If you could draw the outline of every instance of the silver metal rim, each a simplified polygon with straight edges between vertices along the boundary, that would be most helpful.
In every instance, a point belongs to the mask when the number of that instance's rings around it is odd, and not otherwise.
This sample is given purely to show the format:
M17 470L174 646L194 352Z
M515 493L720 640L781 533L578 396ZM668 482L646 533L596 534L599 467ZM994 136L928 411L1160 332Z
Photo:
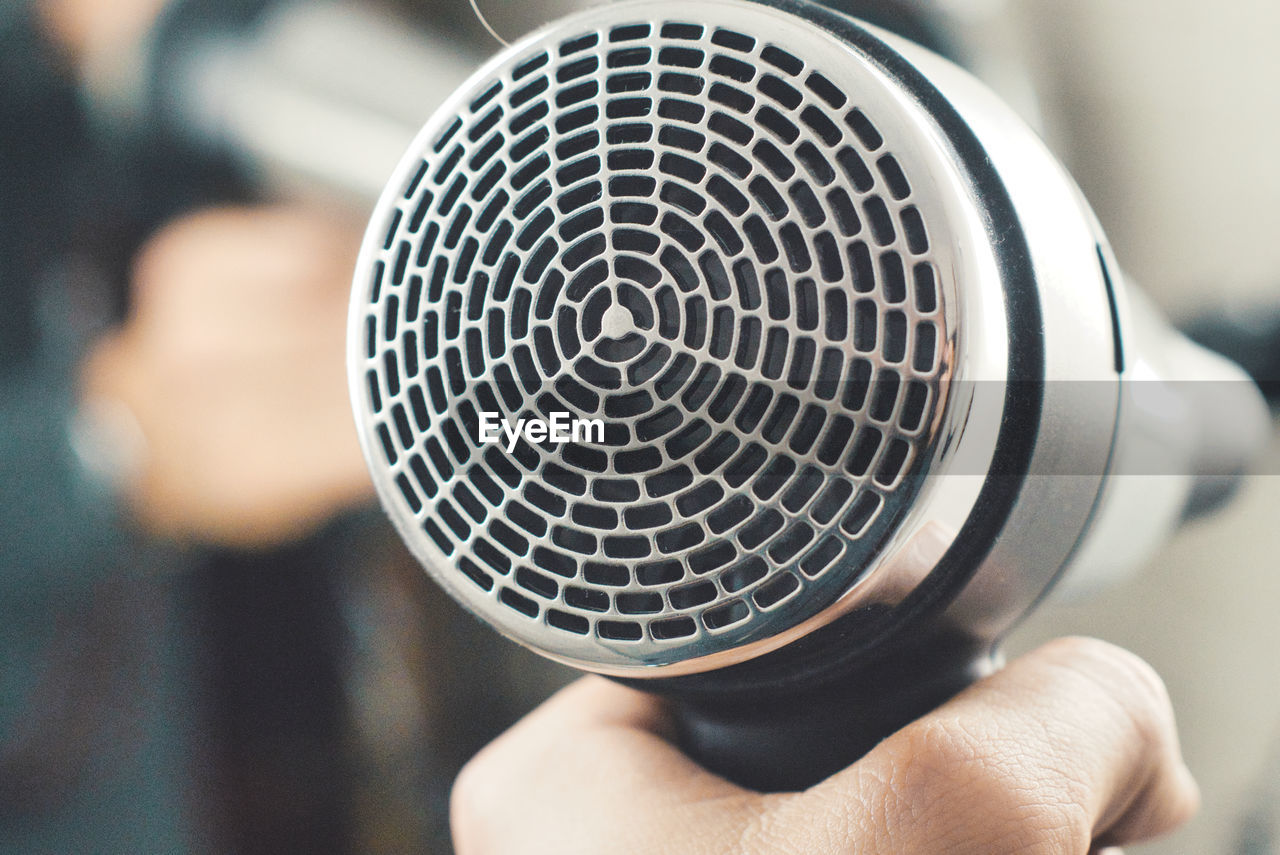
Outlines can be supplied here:
M971 511L992 455L1001 417L1008 355L1001 283L981 210L953 156L950 144L924 109L865 55L814 25L768 6L721 0L622 3L570 17L526 38L490 61L437 112L413 143L376 208L357 268L349 322L349 376L359 435L384 507L415 555L449 593L509 637L567 665L620 676L677 676L742 662L778 648L860 607L896 604L920 584L951 545ZM510 75L526 58L575 34L597 30L603 35L630 17L659 26L668 21L693 21L761 34L772 43L804 57L808 67L820 70L871 115L912 183L908 202L919 207L930 225L930 258L939 273L944 330L936 392L945 405L935 408L926 438L915 451L917 486L895 523L863 558L860 573L827 573L832 582L814 591L806 604L753 615L748 628L721 632L700 631L691 641L665 643L646 637L633 641L568 635L498 603L497 588L485 593L454 569L458 556L447 555L423 532L420 514L412 513L394 479L404 469L388 466L376 428L380 418L370 411L367 379L381 355L370 355L363 346L370 315L370 271L393 262L394 246L388 247L388 224L410 207L404 193L442 132L493 79Z

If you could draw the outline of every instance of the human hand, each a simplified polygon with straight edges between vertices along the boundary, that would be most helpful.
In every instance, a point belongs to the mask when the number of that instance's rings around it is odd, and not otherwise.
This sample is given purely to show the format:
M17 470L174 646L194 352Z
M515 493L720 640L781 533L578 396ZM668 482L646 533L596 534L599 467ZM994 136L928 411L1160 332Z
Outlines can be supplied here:
M110 3L104 3L99 0L37 0L35 7L39 18L48 34L67 51L73 60L82 63L92 58L124 49L141 38L159 15L167 0L114 0Z
M1180 758L1172 712L1162 683L1147 664L1121 649L1090 639L1063 639L1034 651L888 738L857 763L802 793L764 794L744 790L702 769L672 745L669 720L659 699L591 676L565 689L488 747L465 768L454 788L452 819L457 855L899 855L935 853L989 855L1083 855L1166 833L1188 818L1198 805L1197 789Z
M124 403L143 435L143 453L124 489L138 520L154 533L180 540L195 540L240 547L266 546L302 535L339 509L371 497L370 483L356 440L344 375L345 316L357 238L356 232L312 212L287 207L209 210L177 221L157 234L139 254L133 277L133 312L122 329L100 342L83 367L83 398Z

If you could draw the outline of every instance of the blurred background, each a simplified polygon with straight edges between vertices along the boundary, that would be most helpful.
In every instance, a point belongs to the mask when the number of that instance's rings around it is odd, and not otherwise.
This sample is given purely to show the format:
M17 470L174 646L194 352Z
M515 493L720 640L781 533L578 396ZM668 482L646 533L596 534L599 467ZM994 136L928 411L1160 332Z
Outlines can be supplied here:
M342 353L347 289L363 219L407 142L438 102L497 45L464 0L0 0L0 562L0 852L448 853L447 792L465 758L572 676L484 630L426 581L375 508L348 414ZM1177 322L1269 381L1280 380L1280 62L1272 44L1280 8L1266 0L1226 0L1210 8L1184 0L842 0L836 4L924 41L974 68L1036 125L1082 183L1127 270ZM1061 633L1094 634L1138 651L1165 676L1181 723L1186 756L1205 793L1202 814L1173 838L1133 850L1148 853L1280 853L1280 680L1272 652L1280 648L1280 577L1270 571L1280 548L1280 478L1257 475L1227 511L1185 529L1144 572L1084 601L1051 600L1014 635L1010 655ZM572 2L479 2L497 33L511 39L572 6ZM1280 446L1260 470L1280 472Z

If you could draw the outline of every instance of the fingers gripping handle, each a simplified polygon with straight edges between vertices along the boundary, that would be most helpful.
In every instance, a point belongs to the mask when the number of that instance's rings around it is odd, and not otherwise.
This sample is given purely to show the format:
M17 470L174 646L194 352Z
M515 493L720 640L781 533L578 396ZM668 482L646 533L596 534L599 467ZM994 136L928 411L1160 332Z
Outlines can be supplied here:
M708 769L740 785L766 793L803 790L855 762L887 736L939 706L977 680L996 670L996 660L989 650L949 650L931 647L897 653L817 689L800 692L678 700L672 708L683 750Z

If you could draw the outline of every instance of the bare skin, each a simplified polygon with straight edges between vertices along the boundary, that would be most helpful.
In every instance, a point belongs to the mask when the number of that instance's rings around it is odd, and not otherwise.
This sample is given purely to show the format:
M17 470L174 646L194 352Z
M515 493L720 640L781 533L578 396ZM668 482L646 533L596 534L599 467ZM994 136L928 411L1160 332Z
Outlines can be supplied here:
M113 0L109 4L96 0L41 0L36 5L47 32L66 49L74 61L81 62L94 52L111 50L139 39L160 12L167 0Z
M133 312L121 329L101 339L81 368L81 401L128 412L143 440L137 466L123 485L124 497L138 522L152 534L179 541L199 541L240 548L266 547L302 536L343 508L371 498L372 491L355 439L343 367L346 304L358 241L357 229L300 206L208 210L168 224L140 251L131 281ZM167 0L40 0L36 7L47 32L78 65L129 46L149 28Z
M287 207L211 210L171 223L147 244L136 262L133 283L134 311L121 330L103 340L83 366L83 397L121 402L133 413L145 441L139 468L126 486L126 497L138 520L153 533L177 540L195 540L239 547L257 547L296 538L320 524L335 511L370 497L371 487L357 444L347 396L343 359L346 308L356 244L355 231L312 212Z
M765 794L743 790L700 768L672 745L669 723L660 700L592 676L565 689L488 747L465 769L455 787L451 814L458 855L933 855L1090 855L1166 833L1187 819L1198 806L1198 791L1180 756L1171 708L1161 681L1145 663L1121 649L1090 639L1063 639L1035 650L884 741L863 759L803 793Z

